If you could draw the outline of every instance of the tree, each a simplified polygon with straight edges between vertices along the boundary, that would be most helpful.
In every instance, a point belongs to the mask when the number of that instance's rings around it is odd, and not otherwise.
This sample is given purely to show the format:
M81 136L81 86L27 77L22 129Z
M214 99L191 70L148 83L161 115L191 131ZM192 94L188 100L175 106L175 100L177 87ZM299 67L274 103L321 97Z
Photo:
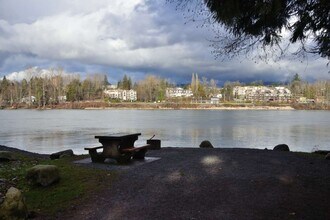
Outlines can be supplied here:
M297 97L302 95L303 93L302 84L303 86L303 84L298 73L296 73L293 77L293 78L290 84L290 89L293 95L293 96Z
M104 74L103 87L106 88L110 83L109 82L106 74Z
M142 101L160 101L164 99L165 99L165 91L167 87L170 84L165 80L160 78L154 75L147 75L144 80L141 81L136 84L136 88L138 95L138 99Z
M84 99L86 100L90 100L92 96L93 94L94 96L95 89L91 80L89 79L85 79L82 84L82 94Z
M212 79L210 81L210 91L211 95L215 95L217 92L217 84L216 80Z
M193 93L195 93L197 89L196 88L196 78L194 73L192 74L191 85L191 89Z
M21 83L21 98L26 97L28 94L28 87L29 87L28 83L26 79L23 79Z
M130 90L132 87L132 81L130 77L129 77L125 74L122 80L118 82L118 88L125 90Z
M6 76L4 76L1 82L0 87L1 97L2 101L5 101L3 102L8 103L10 99L9 96L9 91L10 83L6 78Z
M86 79L83 84L84 90L84 94L87 95L87 99L103 99L103 91L105 87L105 74L97 73L93 74L88 74ZM87 94L85 94L86 93L87 91ZM84 97L86 98L86 96Z
M296 73L293 78L292 82L299 81L300 83L301 79L298 73Z
M67 100L72 102L77 101L83 100L82 99L81 84L79 79L74 79L68 84L66 90L67 90L66 94L67 98Z
M29 83L28 98L29 102L28 103L29 107L31 106L32 102L32 80L34 73L34 69L31 67L30 66L27 70L26 68L27 80Z
M264 84L262 80L255 80L257 81L253 81L249 84L252 86L263 86Z
M241 85L240 82L232 82L226 81L224 84L224 86L222 90L223 100L226 101L232 101L234 97L233 90L235 86L239 86Z
M190 4L195 4L187 9L194 12L196 16L200 16L205 18L205 23L211 24L215 24L214 29L217 35L213 45L217 55L234 56L244 53L252 52L255 48L262 49L267 54L273 54L276 49L281 55L285 54L287 46L291 43L299 43L300 47L294 55L296 55L300 52L317 54L322 57L330 59L330 18L329 14L330 8L330 1L326 0L246 0L206 0L202 1L172 0L168 0L186 8ZM283 45L283 41L285 33L289 33L289 42Z
M192 75L191 88L192 91L195 96L199 96L200 84L199 80L198 75L197 73L193 73Z

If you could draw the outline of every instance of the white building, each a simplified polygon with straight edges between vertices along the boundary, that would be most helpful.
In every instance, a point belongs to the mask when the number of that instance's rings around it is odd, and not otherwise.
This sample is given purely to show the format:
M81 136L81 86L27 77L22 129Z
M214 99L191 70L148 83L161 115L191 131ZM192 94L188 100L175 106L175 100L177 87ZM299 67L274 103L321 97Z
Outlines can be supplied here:
M233 94L236 100L257 101L287 101L291 100L292 95L290 90L288 88L284 87L277 87L257 86L237 86L233 88Z
M210 104L219 104L220 102L220 98L216 97L211 97L210 102Z
M21 99L21 103L27 103L27 104L31 103L35 103L36 101L36 97L34 96L30 96L30 98L28 97L24 97Z
M109 90L105 90L104 93L111 99L117 99L125 101L136 101L137 99L137 93L136 91L131 89L131 90L113 89Z
M193 95L192 91L190 89L188 90L182 89L184 88L177 87L175 88L167 88L166 91L166 97L169 98L186 97L192 97Z

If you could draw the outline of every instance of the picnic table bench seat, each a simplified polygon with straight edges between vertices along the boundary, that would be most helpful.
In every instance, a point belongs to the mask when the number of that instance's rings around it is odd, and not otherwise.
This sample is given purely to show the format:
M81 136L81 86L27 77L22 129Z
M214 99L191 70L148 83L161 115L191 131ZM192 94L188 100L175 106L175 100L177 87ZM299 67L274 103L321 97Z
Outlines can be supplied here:
M102 146L98 146L94 147L87 147L83 149L88 150L91 157L92 162L104 162L105 158L102 154L103 153L99 153L98 154L97 149L101 149L104 147Z
M119 150L124 153L128 153L132 154L133 158L136 159L144 159L145 155L145 154L147 151L147 150L150 146L150 144L146 144L146 145L135 147L133 147L121 149Z
M107 155L106 153L102 152L97 152L97 149L103 149L104 147L105 146L89 147L83 149L88 150L91 157L92 162L103 162L107 158L111 158L116 159L118 163L128 163L132 157L135 159L143 159L145 158L145 154L150 146L150 144L146 144L146 145L135 147L122 148L118 147L118 154L117 156L111 155Z

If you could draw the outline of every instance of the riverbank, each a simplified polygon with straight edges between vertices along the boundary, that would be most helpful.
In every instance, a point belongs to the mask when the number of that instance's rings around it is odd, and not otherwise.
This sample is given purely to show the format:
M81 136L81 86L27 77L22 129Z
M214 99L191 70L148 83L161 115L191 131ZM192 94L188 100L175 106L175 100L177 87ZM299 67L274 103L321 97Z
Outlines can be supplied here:
M36 106L32 106L24 105L23 104L5 107L0 108L3 109L37 109L41 110L60 109L126 109L140 109L145 110L160 109L164 110L187 109L193 109L200 110L198 109L209 110L295 110L330 110L330 105L318 104L313 103L309 104L300 104L296 103L292 104L270 103L221 103L217 104L195 103L186 103L164 102L157 103L135 102L124 102L112 103L101 101L87 101L83 102L71 102L61 103L57 105Z
M323 156L308 153L282 152L269 150L216 148L212 149L188 148L164 148L157 151L147 151L147 157L160 158L152 162L137 166L126 165L125 171L117 171L118 176L110 183L108 179L98 176L99 169L93 171L95 175L89 176L89 180L97 179L97 184L90 189L102 188L102 191L91 191L82 201L81 197L73 199L66 208L61 207L53 216L36 216L36 219L156 219L273 219L330 219L330 178L329 174L330 166L329 160L325 160ZM112 173L108 169L109 165L104 165L103 168L111 177ZM73 171L82 167L72 166Z

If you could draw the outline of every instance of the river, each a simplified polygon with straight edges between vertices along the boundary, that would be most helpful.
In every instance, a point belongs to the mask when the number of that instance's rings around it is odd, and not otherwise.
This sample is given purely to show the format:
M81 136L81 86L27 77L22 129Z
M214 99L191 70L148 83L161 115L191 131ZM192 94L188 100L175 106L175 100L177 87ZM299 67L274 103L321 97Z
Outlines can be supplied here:
M201 141L208 140L216 147L225 148L245 148L272 149L276 144L287 143L292 151L299 151L310 152L314 149L330 150L330 111L307 111L249 110L0 110L0 145L8 146L39 153L50 153L67 149L72 149L77 154L88 153L82 148L100 145L93 136L125 132L138 132L143 133L135 144L142 145L155 134L155 139L160 139L162 147L198 147Z

